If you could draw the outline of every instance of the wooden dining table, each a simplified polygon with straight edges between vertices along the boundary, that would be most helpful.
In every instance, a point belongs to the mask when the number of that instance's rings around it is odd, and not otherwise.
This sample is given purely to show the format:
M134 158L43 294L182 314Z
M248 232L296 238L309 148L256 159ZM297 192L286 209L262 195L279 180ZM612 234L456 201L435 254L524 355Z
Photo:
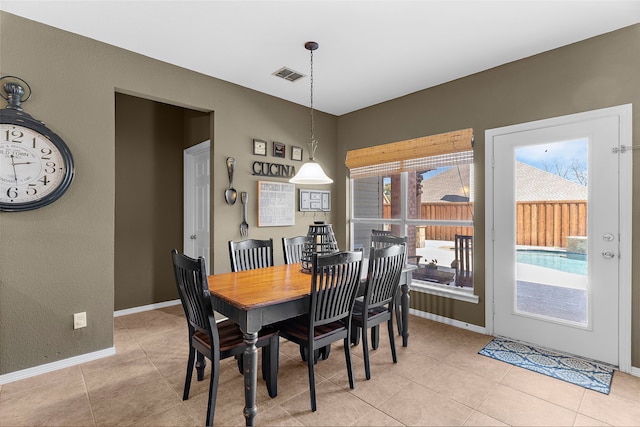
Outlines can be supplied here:
M256 343L259 330L263 327L287 319L308 313L310 300L311 274L302 271L300 264L290 264L237 272L216 274L208 276L208 283L213 309L237 323L242 331L246 347L243 356L245 391L245 406L243 411L247 426L253 425L257 411L256 403L257 369L258 361ZM402 318L400 327L404 347L408 344L409 287L411 282L411 273L416 268L410 265L404 269L400 279ZM367 269L363 262L363 279L366 279Z

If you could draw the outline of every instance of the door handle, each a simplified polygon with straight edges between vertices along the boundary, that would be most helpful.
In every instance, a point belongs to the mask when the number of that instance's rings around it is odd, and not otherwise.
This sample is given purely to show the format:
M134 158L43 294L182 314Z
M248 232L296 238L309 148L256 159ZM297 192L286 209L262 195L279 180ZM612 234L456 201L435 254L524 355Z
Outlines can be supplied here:
M602 256L606 259L611 259L615 257L615 253L613 251L609 250L606 250L602 252Z
M190 234L190 239L194 240L198 237L194 234L192 234L191 236Z

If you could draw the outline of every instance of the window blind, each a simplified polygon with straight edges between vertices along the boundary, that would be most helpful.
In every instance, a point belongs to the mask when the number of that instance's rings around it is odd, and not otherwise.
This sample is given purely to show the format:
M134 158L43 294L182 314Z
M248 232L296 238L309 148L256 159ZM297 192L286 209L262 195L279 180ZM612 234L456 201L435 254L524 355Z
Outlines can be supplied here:
M423 171L441 167L473 163L473 130L471 128L440 134L348 151L345 165L350 169L350 178L361 178L371 176L389 175L407 171Z

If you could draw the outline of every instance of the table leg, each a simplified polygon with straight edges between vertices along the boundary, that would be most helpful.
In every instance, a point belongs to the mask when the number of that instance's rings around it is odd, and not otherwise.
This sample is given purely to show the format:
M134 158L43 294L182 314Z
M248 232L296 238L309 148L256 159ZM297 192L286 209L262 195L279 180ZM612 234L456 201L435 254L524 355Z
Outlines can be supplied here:
M403 347L407 347L409 334L408 327L409 304L410 300L409 291L409 287L408 283L406 283L401 285L401 290L402 294L401 297L402 327Z
M258 337L258 332L249 333L243 331L244 341L246 346L243 356L244 382L245 384L245 407L243 412L246 420L246 426L253 426L257 412L256 399L257 377L258 358L257 357L257 349L256 345Z

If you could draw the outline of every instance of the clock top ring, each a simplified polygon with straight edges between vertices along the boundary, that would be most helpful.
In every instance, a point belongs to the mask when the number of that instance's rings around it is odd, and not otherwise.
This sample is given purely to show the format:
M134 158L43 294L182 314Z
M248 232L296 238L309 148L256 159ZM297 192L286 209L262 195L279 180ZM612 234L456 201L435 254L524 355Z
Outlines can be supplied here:
M28 83L19 77L13 76L2 76L0 81L7 79L3 86L7 96L5 96L0 93L0 97L9 102L7 108L14 107L21 111L20 103L25 102L31 97L32 91ZM28 90L28 93L25 98L25 86Z

